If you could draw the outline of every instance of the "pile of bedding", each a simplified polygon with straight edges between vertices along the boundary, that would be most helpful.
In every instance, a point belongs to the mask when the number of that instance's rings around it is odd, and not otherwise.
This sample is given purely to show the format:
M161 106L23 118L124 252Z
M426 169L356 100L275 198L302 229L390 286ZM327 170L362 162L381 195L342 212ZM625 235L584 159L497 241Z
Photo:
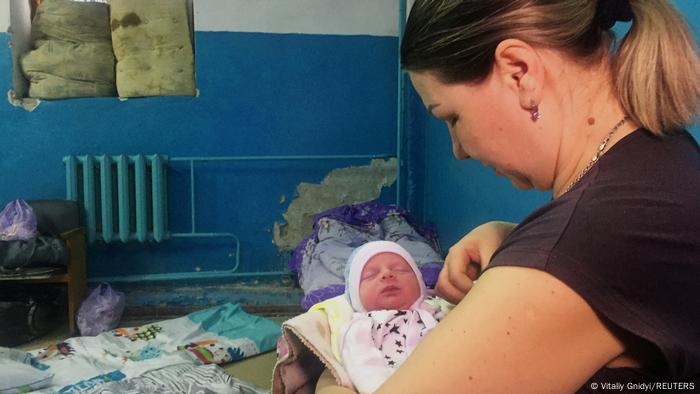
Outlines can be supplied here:
M229 377L219 368L214 366L203 368L206 364L222 364L242 359L274 349L280 333L280 325L274 321L248 314L235 304L226 304L177 318L137 327L120 328L92 337L76 337L29 353L32 357L12 363L20 362L40 372L43 386L39 393L135 393L142 392L257 393L257 389ZM0 362L9 360L0 353ZM18 385L15 392L26 392ZM24 384L34 390L38 387Z
M23 55L20 60L24 75L30 83L29 90L29 97L49 99L96 96L116 96L115 56L113 52L110 27L109 8L108 4L93 2L77 2L66 0L44 0L38 7L32 25L31 35L34 48Z
M304 291L302 305L306 311L314 304L344 293L344 267L349 256L355 248L369 241L384 240L396 242L406 249L414 258L428 287L434 287L444 261L439 252L436 232L432 229L419 226L411 218L406 211L395 205L385 205L374 201L337 207L323 212L314 217L313 232L294 249L289 265L290 270L298 275L300 285Z

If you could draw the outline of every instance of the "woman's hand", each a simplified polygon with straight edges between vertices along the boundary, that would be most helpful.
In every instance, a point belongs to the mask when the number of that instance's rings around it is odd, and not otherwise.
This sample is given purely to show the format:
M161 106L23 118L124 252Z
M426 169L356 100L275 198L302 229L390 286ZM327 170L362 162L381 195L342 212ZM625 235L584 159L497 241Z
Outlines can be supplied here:
M436 286L437 294L449 302L456 304L468 293L478 276L486 267L495 251L516 225L515 223L493 221L481 225L475 228L449 249L444 265L440 273Z

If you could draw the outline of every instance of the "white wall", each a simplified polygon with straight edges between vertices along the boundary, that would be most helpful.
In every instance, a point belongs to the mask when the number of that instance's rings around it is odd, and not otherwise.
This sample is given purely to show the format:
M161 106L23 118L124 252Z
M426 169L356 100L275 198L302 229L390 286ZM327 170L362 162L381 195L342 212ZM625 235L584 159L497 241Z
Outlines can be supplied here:
M2 1L2 5L0 5L0 33L4 33L8 31L7 30L10 24L10 11L9 2L5 3L5 1Z
M19 56L27 51L31 49L31 25L30 21L31 9L28 1L24 0L11 0L8 7L3 7L2 13L7 11L9 19L8 24L12 21L10 43L12 50L13 72L13 89L17 97L26 97L28 89L28 84L21 74L19 62Z
M399 0L194 0L195 22L195 29L199 31L231 31L254 32L325 34L356 35L397 36L397 20ZM6 32L10 24L10 1L0 0L0 32Z
M195 31L227 31L318 34L397 36L398 0L194 0Z

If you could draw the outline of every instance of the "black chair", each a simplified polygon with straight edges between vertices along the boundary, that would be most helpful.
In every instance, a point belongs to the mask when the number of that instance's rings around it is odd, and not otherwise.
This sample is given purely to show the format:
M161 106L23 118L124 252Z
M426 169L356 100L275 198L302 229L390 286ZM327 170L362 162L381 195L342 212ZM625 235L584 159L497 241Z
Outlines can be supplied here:
M37 218L37 229L39 234L60 237L66 244L68 251L68 264L64 267L49 266L45 267L35 264L30 268L8 275L0 275L0 283L19 285L56 284L65 284L67 288L69 329L71 335L76 333L76 317L77 311L86 294L86 252L85 229L80 224L80 208L76 202L65 200L32 200L27 202L32 208Z

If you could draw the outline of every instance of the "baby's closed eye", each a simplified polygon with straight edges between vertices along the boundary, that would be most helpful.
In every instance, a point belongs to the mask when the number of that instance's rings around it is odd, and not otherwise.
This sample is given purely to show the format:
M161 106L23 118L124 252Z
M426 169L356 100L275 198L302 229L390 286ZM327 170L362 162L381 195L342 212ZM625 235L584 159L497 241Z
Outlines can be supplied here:
M364 271L363 271L361 276L361 280L375 278L373 277L377 276L378 272L377 270L366 270Z

